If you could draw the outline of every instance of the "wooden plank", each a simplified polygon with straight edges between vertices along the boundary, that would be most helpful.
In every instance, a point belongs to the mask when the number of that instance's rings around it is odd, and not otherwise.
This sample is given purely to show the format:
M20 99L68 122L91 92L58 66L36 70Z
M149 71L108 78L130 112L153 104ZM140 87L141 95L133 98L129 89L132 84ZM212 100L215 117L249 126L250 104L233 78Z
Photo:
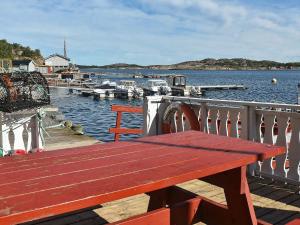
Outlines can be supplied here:
M117 144L113 143L98 144L96 145L86 146L74 148L70 148L54 151L35 153L37 154L28 154L20 156L6 157L4 157L0 158L0 169L7 168L7 166L12 165L17 168L19 166L15 164L18 164L22 162L31 162L33 163L42 159L61 158L68 157L72 155L82 155L88 153L90 154L94 152L103 151L109 151L112 149L117 149L122 147L129 146L137 145L137 143L127 142L122 142Z
M56 176L66 175L74 173L78 173L82 171L93 170L108 167L112 168L114 166L120 165L125 166L132 163L142 160L152 160L163 157L173 156L179 154L184 154L191 155L184 150L174 152L172 149L166 149L163 154L154 154L152 149L145 148L143 151L134 151L124 154L116 154L108 156L102 156L93 158L88 160L76 161L67 163L59 164L50 164L46 166L37 168L36 167L24 170L7 172L2 174L2 179L0 179L0 187L5 186L11 183L20 183L20 181L36 181L40 178L44 178L47 177L52 179Z
M221 151L234 154L238 153L242 154L251 155L256 155L257 160L263 160L277 155L284 154L286 150L284 147L270 145L268 144L263 144L240 139L222 136L218 135L208 134L202 132L196 131L185 131L178 134L176 143L170 142L168 138L175 134L168 134L150 137L148 137L132 140L132 142L147 143L155 143L158 145L167 144L172 146L177 147L183 146L184 147L188 146L192 148L196 148L203 149L210 151ZM187 141L185 139L186 136L193 136L198 138ZM157 137L160 137L159 141L158 142ZM166 137L162 140L161 137Z
M136 113L143 113L143 108L141 107L130 106L122 105L112 105L111 107L111 111L120 112Z
M143 134L143 130L142 129L126 128L119 128L115 127L117 128L109 128L109 132L111 133L122 134Z
M83 169L79 168L76 170L66 172L62 170L56 174L52 175L53 174L43 175L39 177L31 177L34 179L26 179L21 181L9 183L10 182L5 182L0 189L0 196L11 196L24 194L41 190L56 189L72 184L73 185L95 180L104 180L110 177L134 173L141 171L151 170L153 168L157 168L163 165L169 165L178 164L182 162L189 162L200 158L200 155L192 151L188 152L183 150L180 152L173 153L171 148L162 155L151 154L153 155L143 158L145 155L144 151L133 161L121 161L123 157L117 157L119 163L115 163L114 159L105 161L105 165L101 165L95 166L88 169ZM28 172L24 175L27 176L34 175L34 172Z
M82 161L103 156L108 156L120 153L120 154L124 154L135 151L141 151L146 148L153 148L156 150L160 148L164 147L164 145L159 146L155 143L149 143L121 142L116 143L110 143L98 145L83 147L76 148L72 149L66 149L57 151L49 152L44 152L35 154L31 154L19 156L15 156L6 158L0 158L0 162L4 164L0 164L0 168L2 173L14 171L18 170L20 171L25 169L34 168L39 168L43 166L51 165L54 161L56 165L58 164L69 163L73 161ZM188 136L190 137L185 137L185 142L198 137ZM176 141L175 137L172 136L168 138L171 143Z
M162 209L160 209L147 213L137 216L121 221L113 223L110 224L113 225L157 225L170 225L170 209L166 208Z

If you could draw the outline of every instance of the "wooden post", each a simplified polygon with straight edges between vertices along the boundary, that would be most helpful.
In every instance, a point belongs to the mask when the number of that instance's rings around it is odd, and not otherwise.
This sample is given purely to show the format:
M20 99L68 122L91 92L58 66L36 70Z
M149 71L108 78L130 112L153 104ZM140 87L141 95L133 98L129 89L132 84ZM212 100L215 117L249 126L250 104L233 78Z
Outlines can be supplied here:
M117 114L116 123L116 127L117 129L120 128L121 124L122 114L122 112L118 111ZM119 133L115 133L114 137L115 141L119 141L120 134Z

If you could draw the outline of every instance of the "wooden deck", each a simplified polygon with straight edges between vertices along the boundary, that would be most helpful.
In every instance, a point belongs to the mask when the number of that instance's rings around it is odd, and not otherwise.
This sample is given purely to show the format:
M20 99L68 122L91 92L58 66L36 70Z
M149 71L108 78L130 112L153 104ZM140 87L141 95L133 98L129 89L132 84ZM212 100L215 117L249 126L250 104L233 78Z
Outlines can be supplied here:
M48 151L60 149L71 148L85 146L102 143L101 142L95 138L84 135L79 135L70 129L66 128L62 128L58 127L60 128L53 128L47 129L49 136L45 135L45 140L46 144L45 149Z
M285 224L292 219L300 217L300 200L299 189L295 186L285 185L279 182L275 182L269 179L252 178L248 178L257 217L267 222L280 225ZM42 220L28 223L24 223L27 225L48 225L52 224L59 225L101 225L109 222L113 222L146 212L149 199L149 197L145 195L138 195L136 196L120 200L104 204L100 206L95 206L95 208L83 210L76 212ZM194 180L189 182L181 184L181 187L203 196L210 198L217 202L226 204L223 189L198 180Z

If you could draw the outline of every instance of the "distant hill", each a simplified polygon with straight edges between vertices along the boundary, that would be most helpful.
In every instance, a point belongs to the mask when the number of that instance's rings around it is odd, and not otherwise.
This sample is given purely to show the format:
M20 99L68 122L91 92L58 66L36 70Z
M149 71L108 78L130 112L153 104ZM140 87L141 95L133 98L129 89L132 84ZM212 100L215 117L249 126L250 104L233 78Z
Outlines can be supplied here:
M22 44L14 43L10 43L5 40L6 39L1 39L3 40L0 40L0 59L8 59L15 60L26 59L30 59L34 60L37 64L43 64L44 59L43 58L39 49L34 49L34 50L27 46L27 47L20 45Z
M94 68L111 69L142 69L145 67L143 66L142 66L134 64L118 63L114 64L101 66L91 65L92 66L80 65L76 65L80 68Z
M118 69L156 69L177 70L183 70L187 69L194 70L262 70L283 69L287 69L300 68L300 62L284 63L266 60L262 60L260 61L240 58L226 59L218 59L208 58L203 60L193 61L188 61L175 64L167 65L155 65L143 66L134 64L130 64L120 63L102 66L79 66L82 68L91 68Z

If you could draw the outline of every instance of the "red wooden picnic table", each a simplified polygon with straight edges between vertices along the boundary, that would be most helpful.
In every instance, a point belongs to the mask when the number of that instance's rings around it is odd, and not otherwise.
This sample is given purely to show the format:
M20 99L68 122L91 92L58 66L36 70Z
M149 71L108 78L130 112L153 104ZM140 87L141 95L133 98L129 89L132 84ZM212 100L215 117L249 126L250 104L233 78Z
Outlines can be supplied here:
M150 195L148 210L146 214L115 223L121 225L137 224L141 225L146 224L164 225L171 224L181 225L199 221L209 224L268 224L261 221L257 221L250 196L246 175L246 165L284 153L285 149L281 147L256 143L235 138L207 134L197 131L189 131L179 133L145 137L126 142L109 143L71 149L46 152L0 159L0 169L1 173L0 184L0 224L14 224L55 215L89 207L142 193ZM200 179L224 188L227 206L219 204L180 188L174 185L194 179Z

